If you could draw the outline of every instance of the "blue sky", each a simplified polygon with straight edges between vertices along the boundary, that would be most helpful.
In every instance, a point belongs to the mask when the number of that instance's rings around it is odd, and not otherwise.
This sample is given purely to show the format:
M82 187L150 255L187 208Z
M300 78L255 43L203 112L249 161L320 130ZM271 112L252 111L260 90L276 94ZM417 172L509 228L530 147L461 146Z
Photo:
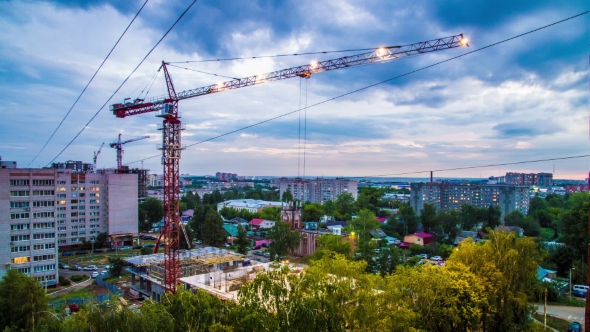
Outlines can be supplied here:
M299 141L299 113L186 149L181 162L181 173L210 174L221 171L248 175L303 175L303 145L305 149L305 176L367 176L589 154L589 96L590 14L508 42L307 110L307 142ZM469 38L471 47L444 51L387 63L316 74L309 80L293 79L185 100L179 106L186 127L182 142L189 145L299 108L300 103L310 105L528 31L590 9L588 1L444 1L345 1L199 0L119 92L113 102L136 97L157 70L161 61L179 61L348 49L407 44L463 33ZM0 123L0 156L5 160L16 160L23 167L30 163L144 1L67 1L0 1L0 111L5 117ZM100 107L192 0L150 0L145 8L46 149L31 166L43 166L53 159ZM125 146L125 163L156 155L161 136L157 129L160 119L149 113L117 120L106 108L57 160L83 160L89 162L102 142L113 142L120 132L127 138L150 134L151 138ZM185 64L188 68L233 77L243 77L341 56L340 54ZM485 177L510 171L549 172L555 167L555 178L585 179L590 168L590 157L572 160L439 173L441 177ZM219 83L221 78L176 68L170 68L177 91ZM115 150L105 147L98 160L99 167L115 166ZM162 95L165 90L163 77L160 72L148 96ZM143 166L161 174L160 158L151 158Z

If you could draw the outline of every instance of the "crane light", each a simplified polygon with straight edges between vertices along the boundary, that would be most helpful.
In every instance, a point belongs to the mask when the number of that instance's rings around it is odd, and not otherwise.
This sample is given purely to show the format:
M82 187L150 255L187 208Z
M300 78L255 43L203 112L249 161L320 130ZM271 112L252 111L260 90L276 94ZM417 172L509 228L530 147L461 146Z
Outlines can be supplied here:
M260 74L256 76L256 82L261 83L263 83L266 78L267 77L263 74Z
M313 69L317 69L318 65L318 62L314 60L314 62L313 60L310 64L310 68Z
M385 48L378 48L375 53L378 57L382 57L386 55L386 51Z
M463 38L460 40L460 44L463 46L464 46L468 45L468 40L467 38Z

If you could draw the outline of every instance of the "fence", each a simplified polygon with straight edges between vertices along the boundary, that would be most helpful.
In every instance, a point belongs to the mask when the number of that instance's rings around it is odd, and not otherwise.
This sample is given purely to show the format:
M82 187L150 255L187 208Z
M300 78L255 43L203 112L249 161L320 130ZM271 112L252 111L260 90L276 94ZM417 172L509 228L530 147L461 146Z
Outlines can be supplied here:
M101 294L95 296L80 298L73 298L65 300L60 300L49 302L48 304L51 309L61 308L65 306L65 305L74 304L80 305L92 303L98 303L108 301L112 299L116 299L123 296L123 290L118 289L116 286L103 280L101 275L96 280L97 285L101 287L109 290L109 293Z

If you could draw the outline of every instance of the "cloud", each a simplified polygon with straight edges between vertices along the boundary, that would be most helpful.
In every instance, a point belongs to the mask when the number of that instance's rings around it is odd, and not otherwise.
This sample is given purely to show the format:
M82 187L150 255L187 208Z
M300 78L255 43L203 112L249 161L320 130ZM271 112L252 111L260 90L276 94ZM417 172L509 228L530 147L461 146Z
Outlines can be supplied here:
M556 133L562 130L560 127L550 123L548 120L544 122L526 123L501 123L493 127L499 137L504 138L527 137L532 137L542 135L548 135Z

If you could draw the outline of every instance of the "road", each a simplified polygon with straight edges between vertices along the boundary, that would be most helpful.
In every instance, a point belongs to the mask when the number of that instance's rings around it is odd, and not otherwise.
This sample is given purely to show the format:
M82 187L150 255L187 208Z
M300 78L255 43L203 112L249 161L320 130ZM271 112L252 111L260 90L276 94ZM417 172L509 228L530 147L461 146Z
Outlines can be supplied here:
M584 326L584 319L585 307L558 306L552 305L547 305L547 314L570 321L570 322L575 321L579 322ZM538 314L543 314L544 310L544 306L541 304L536 304Z

